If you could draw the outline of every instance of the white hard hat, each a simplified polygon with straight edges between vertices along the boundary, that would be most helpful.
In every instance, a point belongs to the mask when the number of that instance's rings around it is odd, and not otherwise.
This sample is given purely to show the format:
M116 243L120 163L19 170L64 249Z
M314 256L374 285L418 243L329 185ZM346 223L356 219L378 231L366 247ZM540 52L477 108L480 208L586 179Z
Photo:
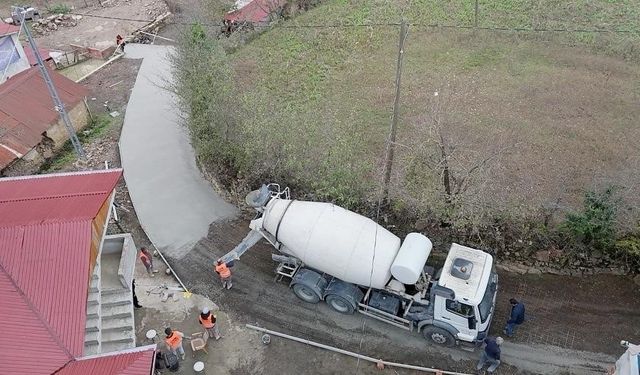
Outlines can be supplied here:
M496 340L496 344L498 345L502 345L504 341L505 340L501 337L497 337Z
M204 307L202 310L202 314L208 314L210 311L211 310L207 307Z

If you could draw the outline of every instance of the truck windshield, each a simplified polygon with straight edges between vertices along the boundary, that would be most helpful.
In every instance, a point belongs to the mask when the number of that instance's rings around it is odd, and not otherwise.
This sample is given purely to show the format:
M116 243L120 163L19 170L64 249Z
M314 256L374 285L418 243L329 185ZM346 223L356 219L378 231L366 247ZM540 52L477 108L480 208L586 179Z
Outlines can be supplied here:
M495 283L492 282L488 284L483 297L478 307L479 312L480 316L481 322L484 323L490 315L493 302L493 297L497 289Z

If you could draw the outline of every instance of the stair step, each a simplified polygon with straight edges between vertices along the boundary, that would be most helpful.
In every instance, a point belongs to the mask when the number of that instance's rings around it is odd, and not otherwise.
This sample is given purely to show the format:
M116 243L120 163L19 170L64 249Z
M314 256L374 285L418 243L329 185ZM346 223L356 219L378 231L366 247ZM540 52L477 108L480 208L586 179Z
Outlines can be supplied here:
M97 343L93 343L89 344L85 342L84 349L84 356L94 355L99 354L100 350L100 345Z
M102 344L102 348L101 352L103 353L107 353L117 351L128 349L135 347L135 344L133 340L132 340L128 342L103 342Z
M102 328L103 332L106 332L116 330L121 330L125 329L132 330L134 324L133 317L129 316L122 318L103 318L102 323Z
M106 306L102 305L102 315L103 319L108 318L124 318L132 316L132 305L126 305Z
M97 304L93 305L88 305L87 308L86 313L87 311L87 319L98 318L99 318L99 316L100 306Z
M120 294L127 290L128 293L128 290L123 288L118 288L114 289L103 289L101 292L102 298L115 294Z
M100 332L98 331L93 332L85 333L85 338L84 340L85 344L93 344L98 345L100 340Z
M130 291L124 290L119 293L113 293L102 296L102 302L103 306L127 305L132 303L132 296Z
M115 342L124 343L134 340L134 333L130 326L128 330L116 330L105 332L103 330L102 334L101 339L103 343Z

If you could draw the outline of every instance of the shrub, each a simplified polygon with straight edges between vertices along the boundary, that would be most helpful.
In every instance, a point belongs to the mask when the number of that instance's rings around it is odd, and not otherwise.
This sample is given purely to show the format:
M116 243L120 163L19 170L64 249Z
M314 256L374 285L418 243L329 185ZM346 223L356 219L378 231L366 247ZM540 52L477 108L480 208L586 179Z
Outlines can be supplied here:
M595 249L602 251L612 251L615 241L615 222L619 201L615 196L615 189L610 187L601 192L590 191L585 194L582 212L572 213L568 214L563 224L562 229L571 236L571 238L579 244L584 245L588 250Z
M65 4L55 4L48 7L47 8L48 13L53 14L66 14L71 12L72 11L71 7Z

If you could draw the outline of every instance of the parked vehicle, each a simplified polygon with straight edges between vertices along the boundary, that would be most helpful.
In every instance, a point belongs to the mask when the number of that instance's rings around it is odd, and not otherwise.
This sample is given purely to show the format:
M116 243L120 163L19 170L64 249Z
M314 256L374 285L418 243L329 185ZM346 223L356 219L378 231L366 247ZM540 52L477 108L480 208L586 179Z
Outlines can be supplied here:
M20 25L24 14L24 20L36 20L40 18L40 14L38 9L36 7L28 6L22 5L24 6L11 6L11 18L14 25Z
M409 331L420 331L426 339L440 345L451 346L458 344L480 344L487 335L494 312L498 281L498 276L493 269L493 257L488 253L457 244L452 244L442 269L437 272L426 263L432 249L432 242L420 233L409 233L404 241L370 219L330 203L291 200L288 188L283 190L276 184L269 184L247 195L247 202L260 213L250 224L251 232L237 247L223 257L223 262L238 258L264 237L279 253L271 256L276 263L277 278L290 280L289 284L296 296L309 304L324 301L335 311L345 314L360 313Z
M617 375L640 375L640 345L635 345L623 340L620 344L626 349L625 353L617 360L614 367L609 370L608 374Z

